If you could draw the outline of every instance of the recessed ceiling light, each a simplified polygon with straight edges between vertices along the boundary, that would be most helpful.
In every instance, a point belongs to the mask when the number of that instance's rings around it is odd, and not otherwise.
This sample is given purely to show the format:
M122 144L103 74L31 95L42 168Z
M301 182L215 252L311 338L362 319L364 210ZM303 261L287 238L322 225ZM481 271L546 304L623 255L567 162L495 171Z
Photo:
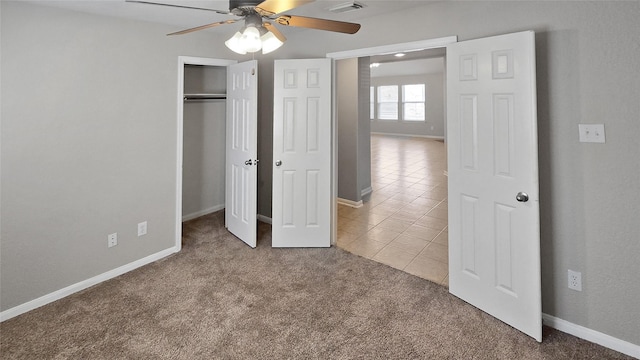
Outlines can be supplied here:
M371 63L370 66L370 68L376 68L380 66L380 63Z
M402 57L406 55L403 53L397 53L393 56L398 57Z

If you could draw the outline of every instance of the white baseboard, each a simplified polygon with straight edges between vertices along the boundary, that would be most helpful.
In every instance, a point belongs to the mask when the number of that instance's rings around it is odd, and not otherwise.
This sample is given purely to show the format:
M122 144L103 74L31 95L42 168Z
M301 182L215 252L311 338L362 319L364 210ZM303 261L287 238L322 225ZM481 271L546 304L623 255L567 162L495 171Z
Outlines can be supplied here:
M257 214L257 219L262 222L269 224L272 224L272 218L268 217L263 215Z
M582 326L574 324L562 319L543 313L542 316L544 324L558 330L597 344L630 356L640 359L640 345L636 345L628 342Z
M206 209L189 214L185 215L183 215L182 220L183 222L191 220L211 213L221 210L225 208L225 204L221 204Z
M361 197L364 197L372 193L373 191L372 187L370 186L366 188L361 190Z
M343 205L355 208L359 208L363 206L363 204L362 200L356 202L347 199L337 198L337 203Z
M371 132L370 134L375 135L386 135L404 137L412 137L423 138L440 140L444 140L444 136L440 136L422 135L411 134L395 133L372 132Z
M121 275L153 262L162 259L180 250L176 247L172 247L167 249L114 269L56 291L12 308L0 312L0 322L7 320L19 315L35 309L53 302L103 282Z

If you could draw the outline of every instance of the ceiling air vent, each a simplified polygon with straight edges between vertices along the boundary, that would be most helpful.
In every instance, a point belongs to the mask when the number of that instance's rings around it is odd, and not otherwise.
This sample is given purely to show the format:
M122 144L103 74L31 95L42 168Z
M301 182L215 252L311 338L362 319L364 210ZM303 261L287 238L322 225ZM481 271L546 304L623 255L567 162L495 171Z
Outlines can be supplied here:
M356 1L346 3L342 4L329 8L328 10L333 13L342 13L361 9L365 7L365 5L361 3Z

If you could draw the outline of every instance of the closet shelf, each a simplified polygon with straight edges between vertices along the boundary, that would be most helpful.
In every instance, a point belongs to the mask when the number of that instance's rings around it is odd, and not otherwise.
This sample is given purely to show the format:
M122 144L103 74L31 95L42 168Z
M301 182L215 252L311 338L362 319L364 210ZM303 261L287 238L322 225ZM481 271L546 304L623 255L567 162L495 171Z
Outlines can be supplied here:
M203 100L222 100L226 99L226 94L202 93L191 93L187 94L184 94L184 101Z

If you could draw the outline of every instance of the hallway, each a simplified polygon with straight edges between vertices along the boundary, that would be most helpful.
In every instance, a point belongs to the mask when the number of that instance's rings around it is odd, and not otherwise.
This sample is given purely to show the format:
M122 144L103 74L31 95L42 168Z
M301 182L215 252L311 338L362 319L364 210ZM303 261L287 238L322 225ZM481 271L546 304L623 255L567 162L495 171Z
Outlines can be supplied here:
M372 165L372 194L360 209L338 204L338 237L337 246L350 252L384 264L442 285L448 286L448 234L446 158L446 145L440 140L382 135L371 135Z

